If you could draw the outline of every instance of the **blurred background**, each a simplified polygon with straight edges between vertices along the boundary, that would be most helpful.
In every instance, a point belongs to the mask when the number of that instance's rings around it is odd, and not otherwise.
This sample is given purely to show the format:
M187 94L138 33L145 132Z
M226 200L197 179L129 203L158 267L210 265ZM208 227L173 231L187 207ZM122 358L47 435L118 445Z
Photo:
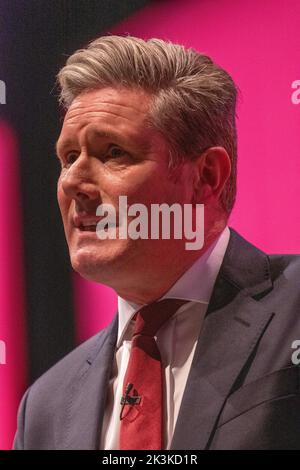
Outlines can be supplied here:
M56 198L56 185L59 169L54 150L62 122L57 103L56 74L71 53L102 34L129 34L144 38L156 37L180 43L209 55L230 73L241 90L238 107L239 160L238 165L238 194L230 225L258 247L270 253L300 253L299 181L300 169L300 1L293 0L124 0L0 0L0 449L10 449L16 428L17 408L21 397L28 385L77 345L107 325L116 311L116 296L110 288L85 281L72 272Z

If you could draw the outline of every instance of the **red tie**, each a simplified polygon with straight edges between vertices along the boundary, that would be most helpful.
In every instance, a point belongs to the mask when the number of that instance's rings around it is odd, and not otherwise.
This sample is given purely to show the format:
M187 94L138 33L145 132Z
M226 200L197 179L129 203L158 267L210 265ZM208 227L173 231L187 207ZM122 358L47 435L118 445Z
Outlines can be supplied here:
M135 325L132 340L131 351L123 386L123 396L121 401L120 450L126 450L150 449L157 450L163 449L163 373L160 353L154 337L162 325L187 301L178 299L164 299L145 306L136 314Z

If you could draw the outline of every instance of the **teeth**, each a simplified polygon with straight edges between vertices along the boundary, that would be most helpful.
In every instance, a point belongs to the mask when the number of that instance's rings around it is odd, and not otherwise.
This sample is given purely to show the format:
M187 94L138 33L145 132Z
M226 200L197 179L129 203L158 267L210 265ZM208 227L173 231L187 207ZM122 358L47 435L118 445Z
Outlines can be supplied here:
M80 228L81 230L85 230L87 231L91 230L95 231L98 223L100 221L86 221L81 223ZM115 224L112 224L106 223L102 230L107 230L110 228L115 227Z
M82 222L81 226L82 225L84 227L89 227L93 226L94 227L96 226L98 222L96 221L85 221L87 222Z

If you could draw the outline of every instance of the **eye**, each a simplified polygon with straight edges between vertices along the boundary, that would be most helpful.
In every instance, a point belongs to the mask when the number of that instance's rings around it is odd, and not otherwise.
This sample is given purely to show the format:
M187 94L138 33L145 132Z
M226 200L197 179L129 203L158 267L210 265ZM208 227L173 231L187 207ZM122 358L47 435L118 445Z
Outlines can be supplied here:
M71 152L67 154L65 158L65 162L64 167L67 168L71 166L76 160L78 156L75 152Z
M115 145L111 145L108 150L106 154L108 159L110 157L115 158L122 157L127 155L127 152L121 148Z

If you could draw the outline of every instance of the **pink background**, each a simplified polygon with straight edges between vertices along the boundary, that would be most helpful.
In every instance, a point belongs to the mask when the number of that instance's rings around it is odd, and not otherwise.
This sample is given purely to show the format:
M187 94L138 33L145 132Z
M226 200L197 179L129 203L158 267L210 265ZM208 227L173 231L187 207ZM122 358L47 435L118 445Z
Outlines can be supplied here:
M230 224L251 242L268 252L300 253L299 181L300 169L299 149L300 145L300 106L292 103L292 82L300 79L300 2L296 0L270 0L262 2L258 0L163 0L156 1L113 29L108 33L134 35L144 38L157 37L190 46L209 55L232 75L241 91L238 109L239 160L238 165L238 195ZM17 235L20 231L19 184L17 162L17 145L10 130L2 124L0 130L0 206L1 220L0 241L0 339L7 341L9 353L7 366L0 366L0 448L9 448L15 427L16 413L16 404L24 390L26 368L23 288L22 283L22 253ZM74 275L77 330L77 340L81 342L108 324L117 307L115 293L106 287L87 282ZM7 219L14 228L16 239L6 236ZM10 200L9 212L6 206L5 200Z
M10 447L16 426L16 414L20 396L26 385L26 367L27 363L25 343L25 309L23 279L23 256L21 243L22 237L22 227L18 170L18 148L15 135L8 125L0 121L0 250L0 339L6 343L6 365L0 365L0 449L6 449Z

